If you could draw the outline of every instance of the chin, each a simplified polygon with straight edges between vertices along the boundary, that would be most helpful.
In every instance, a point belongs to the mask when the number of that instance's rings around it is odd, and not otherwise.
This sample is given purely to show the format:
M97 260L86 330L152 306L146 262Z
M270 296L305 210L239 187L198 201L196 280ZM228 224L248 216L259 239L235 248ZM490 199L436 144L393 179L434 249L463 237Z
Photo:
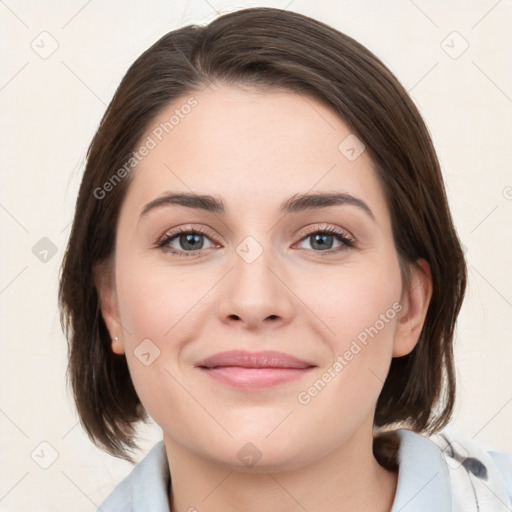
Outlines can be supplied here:
M260 473L291 471L305 466L321 456L324 452L328 451L327 446L312 446L310 442L306 443L304 439L311 440L314 436L307 435L301 436L299 440L293 438L285 428L282 432L274 432L269 435L270 430L266 429L264 434L253 432L249 435L243 435L239 432L235 438L223 443L219 440L205 440L203 455L214 463L238 472L255 474Z

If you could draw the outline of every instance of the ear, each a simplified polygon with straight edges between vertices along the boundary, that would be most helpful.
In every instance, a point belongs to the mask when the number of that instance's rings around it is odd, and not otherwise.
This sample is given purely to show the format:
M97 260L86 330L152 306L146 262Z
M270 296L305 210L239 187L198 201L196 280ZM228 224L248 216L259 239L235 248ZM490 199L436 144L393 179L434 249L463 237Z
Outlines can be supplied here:
M403 288L401 301L402 309L399 316L395 334L393 349L393 357L400 357L406 355L412 351L418 342L423 325L426 317L432 294L432 280L430 267L427 261L423 259L418 259L416 263L411 266L409 285Z
M117 354L125 354L124 345L122 336L123 334L120 320L113 267L113 263L109 260L98 263L94 270L94 278L100 304L100 309L105 323L110 335L112 342L112 351Z

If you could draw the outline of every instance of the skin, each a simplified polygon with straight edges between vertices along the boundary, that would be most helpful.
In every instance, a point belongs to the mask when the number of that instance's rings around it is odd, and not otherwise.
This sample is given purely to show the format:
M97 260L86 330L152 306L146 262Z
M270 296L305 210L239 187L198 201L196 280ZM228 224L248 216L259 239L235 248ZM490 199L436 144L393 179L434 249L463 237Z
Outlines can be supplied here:
M427 262L420 260L412 267L410 288L403 287L387 203L367 151L351 162L337 148L351 131L333 111L315 100L288 91L265 91L218 84L193 94L199 104L147 155L132 174L130 186L120 212L114 258L109 267L98 268L97 277L103 315L113 339L112 351L126 356L135 388L145 408L162 429L172 477L172 511L233 511L390 511L396 488L397 474L383 469L372 455L373 415L392 358L408 354L418 341L431 295L431 278ZM307 376L263 390L239 390L222 384L199 372L195 365L201 358L229 349L279 350L317 365ZM402 308L332 380L306 404L298 402L298 393L309 389L350 346L354 339L397 302ZM278 206L292 195L307 192L346 192L364 201L374 214L374 221L361 207L345 204L281 215ZM155 208L140 218L145 205L169 192L191 192L222 196L227 212L220 214L173 205ZM200 256L178 257L157 246L157 242L174 228L191 226L208 232ZM339 228L357 242L351 249L335 238L331 242L336 252L324 255L309 235L328 225ZM161 352L149 366L143 365L134 352L144 339L149 339ZM235 249L250 235L264 251L250 264ZM250 467L236 455L250 441L261 458ZM167 107L148 130L143 140L190 97L185 97ZM175 250L186 251L177 236L171 244Z

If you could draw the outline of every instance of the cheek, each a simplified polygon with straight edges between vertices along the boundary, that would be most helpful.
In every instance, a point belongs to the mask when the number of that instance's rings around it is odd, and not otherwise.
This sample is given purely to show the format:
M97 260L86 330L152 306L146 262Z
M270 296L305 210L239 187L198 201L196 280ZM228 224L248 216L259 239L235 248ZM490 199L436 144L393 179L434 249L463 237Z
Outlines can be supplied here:
M120 264L116 276L116 284L120 317L132 343L136 343L147 337L159 344L172 339L173 335L182 325L182 321L194 316L194 310L204 294L204 285L191 270L181 271L174 271L149 264L144 265L139 262L126 260L124 264Z
M392 336L391 330L396 322L397 313L402 309L399 302L402 286L400 272L397 264L391 261L380 265L356 265L342 269L324 276L318 282L305 282L302 287L302 293L307 304L330 332L334 347L338 350L343 350L347 342L356 338L361 334L360 338L364 340L365 334L370 330L375 334L374 327L386 337Z
M179 427L180 421L175 418L184 418L190 405L190 397L181 385L183 378L180 372L179 360L182 349L193 335L195 327L198 323L195 305L204 293L200 286L182 273L177 277L178 272L170 273L168 269L142 264L134 258L127 258L119 262L116 272L116 284L120 317L124 330L124 341L126 357L133 384L142 403L149 414L159 425L165 425L172 419Z
M315 375L281 398L277 396L260 408L226 400L212 388L201 388L187 369L188 352L197 340L204 341L210 332L203 329L221 329L222 318L215 318L216 306L231 293L236 294L236 280L228 286L215 286L220 277L219 272L192 265L173 267L145 262L143 258L127 257L116 264L116 284L121 321L128 332L125 342L126 354L132 380L140 400L151 417L177 442L208 454L214 451L220 459L239 448L230 448L223 426L236 434L236 440L257 439L257 445L290 460L297 445L305 438L318 439L302 456L314 459L349 437L373 412L389 366L397 311L392 306L400 296L401 284L399 271L392 261L375 256L363 264L317 269L313 272L291 272L283 292L294 307L288 310L303 333L307 335L322 364ZM282 425L286 427L267 440L268 435L283 419L283 410L294 412L291 420ZM213 414L206 414L202 404ZM322 438L317 435L322 424ZM287 325L292 333L294 324Z
M329 289L330 296L318 300L318 307L324 307L324 312L330 311L329 326L334 332L329 335L329 358L320 372L300 389L296 396L300 417L313 428L319 417L324 417L323 428L334 438L342 438L373 415L378 397L385 382L392 356L393 343L396 326L402 306L398 300L400 296L400 281L396 284L393 277L384 283L377 274L368 273L364 276L352 273L354 280L348 278Z
M190 404L190 398L180 385L183 381L183 351L191 341L200 337L200 332L209 303L205 294L214 284L218 278L212 275L211 285L207 276L199 279L197 267L182 267L173 269L134 258L126 258L118 263L116 270L116 285L120 318L124 329L124 342L126 357L133 383L144 406L149 413L157 422L168 413L161 403L173 403L173 409L186 411Z
M321 268L314 272L295 272L288 276L288 286L293 291L288 299L295 305L293 313L309 319L309 324L321 343L323 339L331 356L339 355L349 350L353 341L357 339L365 348L365 357L374 352L382 354L390 351L398 301L401 291L401 279L398 264L393 258L383 258L369 258L371 264L356 264L337 267L333 266ZM116 283L120 316L126 336L127 348L133 351L143 340L150 339L160 348L173 353L176 360L181 350L200 333L200 325L207 323L212 325L223 320L213 318L215 305L224 298L215 294L220 288L215 287L219 277L216 272L197 265L184 265L172 268L161 263L155 264L139 258L125 256L116 266ZM223 288L223 294L231 293L229 289Z
M325 360L325 371L320 377L309 383L310 387L301 389L303 395L298 395L298 402L304 405L312 404L312 410L330 407L329 403L338 405L333 410L333 420L341 421L341 416L351 409L357 417L357 411L363 416L371 411L374 406L386 378L392 356L394 336L402 305L400 301L402 287L401 276L397 261L390 257L389 259L382 258L380 266L376 261L371 265L346 268L325 280L326 285L322 287L322 293L310 293L308 302L329 329L329 335L325 337L329 345L329 360Z

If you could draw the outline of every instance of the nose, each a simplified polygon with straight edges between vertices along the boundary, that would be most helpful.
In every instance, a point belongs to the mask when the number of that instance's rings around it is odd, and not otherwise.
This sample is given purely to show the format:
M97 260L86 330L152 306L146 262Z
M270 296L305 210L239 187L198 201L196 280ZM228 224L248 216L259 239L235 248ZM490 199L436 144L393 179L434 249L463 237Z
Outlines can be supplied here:
M294 302L294 295L284 266L279 264L279 260L269 249L265 249L254 241L239 245L233 255L233 265L230 271L222 281L218 291L218 316L223 323L238 324L247 330L270 329L281 327L291 322L295 313Z

